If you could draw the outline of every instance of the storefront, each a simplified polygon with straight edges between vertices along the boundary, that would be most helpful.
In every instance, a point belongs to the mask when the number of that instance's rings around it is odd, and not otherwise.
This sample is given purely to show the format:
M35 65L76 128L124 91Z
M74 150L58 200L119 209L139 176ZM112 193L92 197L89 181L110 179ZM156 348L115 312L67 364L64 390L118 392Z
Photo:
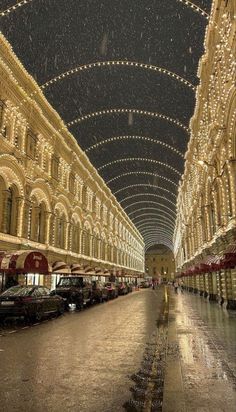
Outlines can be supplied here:
M49 271L49 267L47 259L41 252L34 250L19 250L21 251L7 252L0 252L0 275L1 281L0 280L1 290L17 284L24 285L46 285L47 281L46 277L50 276Z
M52 265L51 270L52 274L51 275L51 286L50 284L51 290L53 290L57 287L56 286L58 283L61 276L66 276L71 274L71 268L65 262L61 261L55 261Z

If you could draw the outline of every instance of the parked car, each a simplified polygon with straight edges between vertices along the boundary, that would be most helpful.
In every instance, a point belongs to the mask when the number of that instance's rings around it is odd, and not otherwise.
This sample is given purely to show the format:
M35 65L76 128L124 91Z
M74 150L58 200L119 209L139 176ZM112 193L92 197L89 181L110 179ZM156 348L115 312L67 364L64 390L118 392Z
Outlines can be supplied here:
M65 308L68 309L70 304L75 304L77 309L82 309L86 305L92 303L92 285L90 279L82 276L64 276L60 278L59 282L56 287L54 293L60 296L64 299L65 304Z
M101 303L108 300L109 296L108 295L108 290L105 286L103 282L99 281L93 281L92 284L92 298L93 302L97 303Z
M152 285L150 283L146 281L142 281L140 284L140 288L148 288Z
M131 283L127 283L128 293L133 292L133 288L135 286Z
M108 299L110 299L117 298L118 296L118 288L116 284L112 282L107 282L105 285L106 290L107 288L108 294Z
M124 295L128 294L128 287L126 283L124 282L119 282L118 285L118 294L120 295Z
M52 296L49 289L45 287L41 286L21 286L17 285L10 288L0 295L0 318L13 317L18 317L23 316L27 320L33 320L40 321L44 317L55 313L59 315L64 312L64 301L60 296L56 295Z

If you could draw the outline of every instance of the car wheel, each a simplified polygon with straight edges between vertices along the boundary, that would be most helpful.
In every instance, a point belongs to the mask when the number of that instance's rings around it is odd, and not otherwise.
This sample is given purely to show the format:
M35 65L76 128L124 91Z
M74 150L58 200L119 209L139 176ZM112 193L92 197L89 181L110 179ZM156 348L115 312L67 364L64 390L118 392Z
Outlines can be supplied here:
M59 307L58 305L58 309L57 312L58 316L62 315L63 314L65 309L64 308L61 304Z
M38 309L40 310L37 310L34 316L34 320L37 322L40 322L41 321L43 317L43 313L42 310Z

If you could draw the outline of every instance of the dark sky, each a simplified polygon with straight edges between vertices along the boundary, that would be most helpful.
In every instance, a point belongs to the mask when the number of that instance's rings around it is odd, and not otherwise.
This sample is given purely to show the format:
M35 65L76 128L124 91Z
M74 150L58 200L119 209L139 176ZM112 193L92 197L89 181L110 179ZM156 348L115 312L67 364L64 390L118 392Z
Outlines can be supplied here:
M31 75L42 85L54 77L73 68L91 63L114 60L136 62L160 67L170 71L185 79L195 86L200 82L196 75L199 59L203 53L203 44L207 18L178 0L34 0L0 19L0 29L10 42L15 52ZM103 110L118 109L137 109L161 114L175 120L187 127L195 106L195 92L185 84L162 72L131 66L106 66L80 71L52 84L43 90L46 97L62 118L67 123L87 114ZM109 185L113 192L127 186L133 186L118 192L116 199L120 200L135 194L144 194L122 202L123 206L142 201L127 209L133 219L140 214L139 208L155 207L154 201L159 203L156 207L156 214L163 220L162 214L158 210L162 209L174 216L174 209L167 200L172 199L174 203L177 190L173 183L178 184L179 175L165 165L137 160L117 163L106 167L99 172L106 181L122 174L126 176L114 180ZM147 115L123 113L114 113L94 117L79 122L69 128L81 147L85 150L95 143L117 136L142 136L163 142L184 154L189 138L188 132L183 128L170 121ZM101 145L87 153L92 163L98 168L113 160L125 158L143 158L156 160L172 167L182 173L184 165L183 157L168 147L139 139L129 138ZM195 5L210 13L211 0L194 0ZM1 11L15 4L16 0L0 0ZM135 186L140 183L155 185L155 187ZM161 199L144 193L151 193L166 197ZM136 170L143 173L125 175ZM167 210L166 206L171 206L173 212ZM148 208L145 216L150 219ZM153 229L157 225L153 221Z

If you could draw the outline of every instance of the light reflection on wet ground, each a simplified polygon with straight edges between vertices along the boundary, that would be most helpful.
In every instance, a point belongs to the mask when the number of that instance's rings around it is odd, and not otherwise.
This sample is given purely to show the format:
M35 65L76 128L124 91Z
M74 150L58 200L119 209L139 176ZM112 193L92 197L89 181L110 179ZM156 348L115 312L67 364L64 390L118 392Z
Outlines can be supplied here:
M123 411L122 405L130 399L130 388L133 384L129 377L139 369L147 342L149 342L156 327L156 322L163 293L150 290L143 290L88 309L80 313L71 313L59 318L28 329L19 331L11 335L6 335L0 338L0 347L3 351L0 355L1 381L0 389L1 409L5 412L19 411L32 412L106 412Z
M186 293L175 296L172 292L171 305L171 311L175 318L175 322L180 362L185 405L185 411L224 411L231 412L236 411L236 314L225 310L213 302L208 302L205 298L191 294Z

